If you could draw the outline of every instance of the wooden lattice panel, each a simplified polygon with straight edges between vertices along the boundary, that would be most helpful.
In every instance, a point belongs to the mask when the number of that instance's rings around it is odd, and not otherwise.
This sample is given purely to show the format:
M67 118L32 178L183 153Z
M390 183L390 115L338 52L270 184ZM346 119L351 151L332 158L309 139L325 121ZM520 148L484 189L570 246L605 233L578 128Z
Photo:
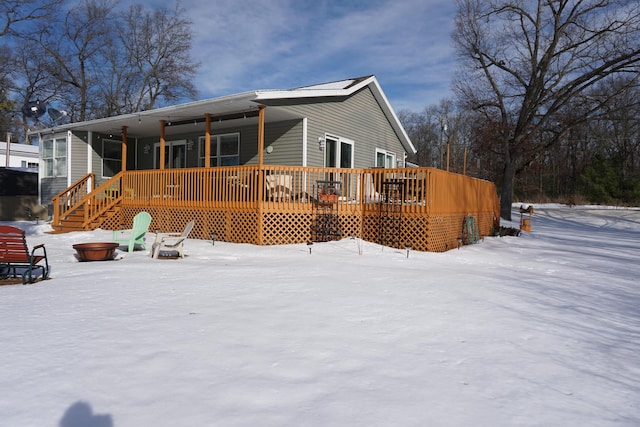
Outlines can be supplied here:
M240 243L258 244L258 224L259 214L254 211L193 209L134 207L128 206L112 217L105 219L100 228L109 229L131 228L134 216L141 210L147 210L152 216L151 230L180 232L188 221L195 218L195 225L190 237L209 241L215 232L216 240ZM462 233L463 225L466 215L461 214L439 215L409 214L403 216L398 246L410 245L414 250L423 251L441 252L456 248ZM311 210L295 212L263 212L262 217L262 244L269 245L302 243L312 240L313 214ZM356 213L342 213L337 215L342 237L359 237L367 241L379 243L380 216L375 210L360 214ZM476 219L480 237L490 234L495 221L492 211L473 214Z
M230 211L227 216L226 223L226 242L258 244L258 214L254 211L248 212L234 211Z
M211 211L205 211L204 218L206 226L205 232L207 237L220 241L229 241L228 230L228 221L227 219L232 213L220 210L213 210Z
M423 216L413 215L409 216L405 215L402 222L402 236L401 241L406 245L410 245L414 250L421 251L428 251L429 235L429 223L427 218Z
M365 214L362 219L362 235L360 236L363 240L378 243L380 239L379 230L379 225L380 221L378 212L374 214Z
M263 244L269 245L274 244L288 244L308 242L311 238L311 223L312 217L311 213L283 213L267 212L263 214Z
M442 252L458 247L458 238L462 236L463 222L466 215L458 214L453 214L451 215L437 215L429 218L429 226L428 251L437 252Z
M121 228L121 225L125 223L123 219L122 210L120 210L111 216L105 218L97 227L107 230L117 230ZM125 222L131 224L132 220Z
M342 235L344 238L349 237L360 237L361 232L362 220L361 215L348 214L339 215L339 219L341 228Z

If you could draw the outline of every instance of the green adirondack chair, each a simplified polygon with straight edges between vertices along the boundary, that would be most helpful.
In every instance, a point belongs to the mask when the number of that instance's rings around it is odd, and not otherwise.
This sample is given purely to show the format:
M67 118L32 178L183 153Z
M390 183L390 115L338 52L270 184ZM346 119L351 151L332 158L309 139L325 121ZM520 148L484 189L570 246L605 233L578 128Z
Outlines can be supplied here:
M136 245L140 245L142 249L146 249L145 242L145 236L151 223L152 217L147 211L142 211L134 216L132 229L119 230L113 231L112 241L122 246L127 246L128 252L132 252L135 248Z

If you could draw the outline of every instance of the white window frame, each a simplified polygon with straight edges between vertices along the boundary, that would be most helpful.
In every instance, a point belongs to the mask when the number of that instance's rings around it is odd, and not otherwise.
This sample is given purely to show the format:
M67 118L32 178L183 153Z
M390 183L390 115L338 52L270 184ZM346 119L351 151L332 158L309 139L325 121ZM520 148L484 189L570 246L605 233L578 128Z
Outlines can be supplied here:
M68 154L67 140L68 140L66 136L59 136L42 140L42 155L41 176L47 178L68 177L68 169L67 152ZM48 155L47 144L52 144L50 157Z
M22 160L21 163L21 167L23 168L27 168L31 169L38 168L39 164L38 162L29 162L25 160Z
M324 167L349 168L354 168L355 154L355 142L349 139L329 134L324 134ZM342 149L343 145L350 147L351 157L349 165L342 165ZM330 162L327 161L330 154L329 147L334 142L336 146L333 161L334 166L330 166Z
M233 132L231 133L219 134L211 135L211 151L210 166L235 166L240 164L240 132ZM234 136L237 140L237 147L236 154L221 154L221 142L223 138ZM198 167L205 167L205 144L206 136L200 136L198 142ZM237 159L237 162L228 163L224 160L234 159L233 158Z
M375 150L375 156L374 163L375 167L393 168L397 168L396 157L396 153L383 149L377 148ZM378 159L380 155L384 156L384 164L380 166Z
M102 139L102 168L101 172L102 178L110 178L122 170L122 142L117 140L109 139ZM107 143L110 144L117 144L120 148L120 158L115 158L107 157L105 154L105 147ZM119 170L115 171L112 175L105 174L105 162L106 160L117 162L120 166Z
M166 141L164 146L169 148L169 156L165 158L165 162L169 164L164 167L168 169L181 168L187 168L187 140L175 140L173 141ZM171 155L174 147L179 147L183 145L185 154L184 157L184 164L177 166L173 164L173 156ZM160 150L160 143L158 142L154 144L154 168L159 169L159 164L160 158L159 154Z

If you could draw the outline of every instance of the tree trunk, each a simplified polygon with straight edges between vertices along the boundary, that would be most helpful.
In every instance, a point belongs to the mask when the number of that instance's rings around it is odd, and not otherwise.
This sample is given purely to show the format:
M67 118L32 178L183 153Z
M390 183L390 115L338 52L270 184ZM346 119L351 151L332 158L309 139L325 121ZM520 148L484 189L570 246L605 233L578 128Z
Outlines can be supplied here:
M513 188L515 176L515 164L511 161L505 161L504 169L502 179L500 203L500 217L511 222L511 207L513 199Z

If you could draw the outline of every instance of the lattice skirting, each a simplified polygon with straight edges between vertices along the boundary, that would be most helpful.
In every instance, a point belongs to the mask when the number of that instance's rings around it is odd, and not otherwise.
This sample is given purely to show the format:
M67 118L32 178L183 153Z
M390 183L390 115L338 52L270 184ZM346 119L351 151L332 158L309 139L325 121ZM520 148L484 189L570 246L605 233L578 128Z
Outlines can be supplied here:
M134 215L144 209L152 215L152 221L149 231L173 232L181 231L189 220L195 219L195 225L190 237L205 240L214 239L227 242L271 245L303 243L313 240L312 226L314 219L313 212L262 212L262 236L259 236L259 225L260 214L254 212L227 210L208 210L171 208L125 207L117 214L105 220L99 227L107 229L131 228ZM456 248L459 244L466 215L458 214L429 216L416 214L403 214L400 234L395 240L394 246L404 249L408 244L416 251L441 252ZM351 213L338 213L338 221L342 238L359 237L366 241L380 243L380 215L372 212L363 214ZM474 213L480 237L489 235L494 227L493 212Z

